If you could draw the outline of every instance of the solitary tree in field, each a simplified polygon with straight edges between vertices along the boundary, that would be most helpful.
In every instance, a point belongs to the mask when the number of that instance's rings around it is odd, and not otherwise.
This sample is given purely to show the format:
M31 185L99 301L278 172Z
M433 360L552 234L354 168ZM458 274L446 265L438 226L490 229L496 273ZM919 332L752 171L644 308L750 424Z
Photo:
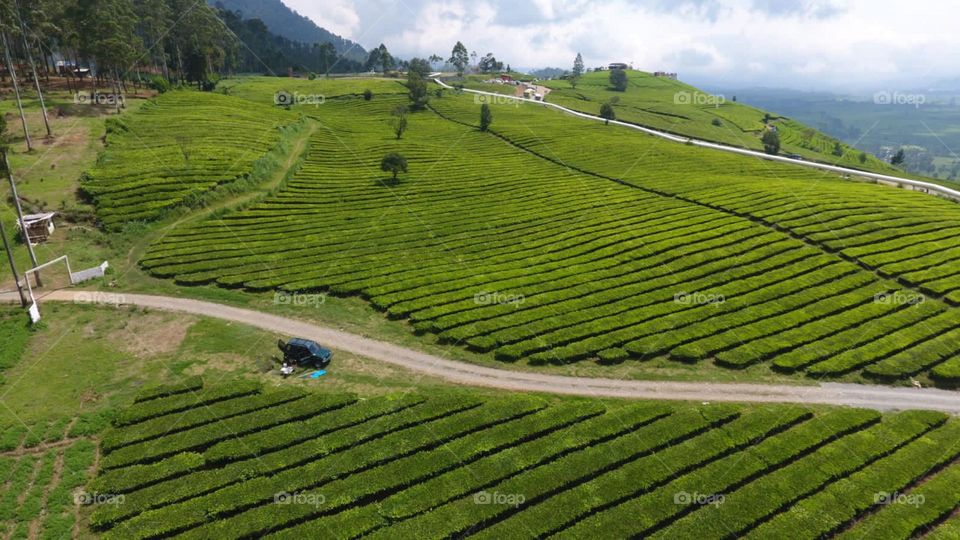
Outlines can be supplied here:
M762 138L765 153L772 155L777 155L779 152L781 147L781 143L779 135L775 130L770 129L765 132Z
M623 92L627 89L628 83L628 79L625 70L619 69L610 70L609 81L614 90Z
M409 65L408 71L412 72L416 72L422 78L427 78L432 70L430 63L426 60L419 58L414 58L410 60Z
M488 104L485 103L481 105L480 116L480 127L481 131L487 131L493 120L492 112Z
M905 151L901 148L893 157L891 160L891 164L895 166L901 166L905 161L906 156L905 155Z
M570 76L569 81L572 87L576 88L577 85L584 72L584 63L582 57L582 55L578 52L574 62L573 68Z
M861 152L861 153L858 158L861 164L865 164L868 160L868 156L866 152Z
M363 93L363 97L365 101L371 101L373 97L373 93L370 89L366 89Z
M408 89L411 102L411 108L415 111L425 109L429 99L426 81L416 71L409 71L406 85Z
M456 67L458 75L462 76L469 64L469 54L466 47L459 40L453 48L451 56L448 61L448 63Z
M406 106L399 105L392 111L393 119L392 124L394 133L398 141L408 128L408 123L407 114L408 110Z
M605 124L608 125L610 120L615 120L615 111L613 105L610 103L605 103L601 105L600 112L600 117L606 120Z
M381 162L381 171L392 173L392 181L396 183L400 172L406 173L408 170L408 164L406 158L400 154L396 153L390 153L385 155Z
M833 149L832 153L834 156L841 157L844 155L844 151L842 146L840 142L836 142Z

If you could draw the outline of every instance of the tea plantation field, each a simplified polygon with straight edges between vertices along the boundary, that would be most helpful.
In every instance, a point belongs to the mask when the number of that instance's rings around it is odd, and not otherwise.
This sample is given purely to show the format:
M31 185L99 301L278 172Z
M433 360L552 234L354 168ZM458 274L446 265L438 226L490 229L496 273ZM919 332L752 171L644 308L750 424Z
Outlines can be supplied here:
M667 356L687 362L713 361L733 369L763 363L779 370L829 377L863 374L883 381L928 375L941 380L956 380L960 366L960 268L956 238L960 207L926 195L846 181L817 172L670 143L609 126L585 122L535 106L495 106L492 133L477 130L478 107L470 96L447 95L431 101L431 110L411 115L409 131L398 141L392 133L390 110L406 101L403 96L331 99L319 107L300 109L321 124L302 169L278 193L253 206L174 231L155 243L140 263L152 273L186 284L210 283L258 290L321 291L362 296L394 317L410 319L417 331L436 333L446 342L495 353L502 360L565 363L591 359L619 363ZM395 186L379 168L380 158L394 150L407 156L411 169Z
M176 386L155 388L117 416L116 426L102 435L101 473L87 490L97 503L89 522L107 538L442 538L466 536L482 538L584 538L607 537L696 538L909 538L931 533L930 538L956 538L958 520L952 514L959 504L960 421L937 413L913 412L886 415L858 409L809 409L793 406L695 405L556 400L510 395L489 398L465 393L409 394L362 399L350 394L308 393L288 389L265 392L252 385L240 383L223 386Z
M796 154L812 160L888 174L902 172L870 154L865 162L860 161L861 151L841 143L842 155L834 155L835 146L839 141L794 120L734 101L735 95L714 96L682 82L653 76L646 72L628 71L628 89L623 92L611 90L608 71L586 73L574 89L566 80L548 81L542 83L553 89L546 100L572 109L595 115L599 113L600 105L613 99L616 116L620 120L694 138L757 150L764 149L760 139L764 131L764 117L770 116L770 124L778 129L784 154Z
M78 490L87 482L93 466L96 444L88 439L71 439L55 445L0 454L0 476L3 480L0 490L0 528L6 538L26 538L53 539L72 538L77 522L77 505L88 502Z
M346 97L359 97L368 89L376 96L394 94L406 94L407 90L400 79L386 79L378 77L320 78L316 80L250 76L224 80L217 86L217 91L267 106L274 105L277 92L282 91L293 96L294 111L317 112L316 108L326 101ZM301 105L296 105L297 100Z
M248 101L220 95L183 91L162 95L136 113L109 120L107 124L107 148L93 169L85 173L82 188L96 202L98 217L107 229L118 228L131 221L150 221L162 216L163 212L180 205L196 203L213 188L257 174L260 160L280 143L284 132L297 122L298 115L268 105L259 106Z

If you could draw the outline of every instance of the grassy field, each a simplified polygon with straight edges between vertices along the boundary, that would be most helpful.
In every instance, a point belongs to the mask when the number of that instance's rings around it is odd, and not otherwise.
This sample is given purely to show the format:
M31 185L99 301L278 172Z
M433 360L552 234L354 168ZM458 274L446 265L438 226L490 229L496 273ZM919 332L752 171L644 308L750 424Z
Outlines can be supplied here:
M3 307L0 331L8 344L15 345L23 340L12 337L12 328L21 329L16 333L27 340L22 353L12 360L15 347L4 348L3 399L6 406L0 410L0 426L22 428L21 437L30 430L30 438L44 440L43 431L57 432L50 424L59 422L61 432L66 419L81 417L93 424L103 424L102 416L126 404L145 386L178 383L194 377L209 378L213 381L250 380L277 386L280 378L268 371L275 368L277 335L242 326L210 319L162 312L81 305L50 305L43 306L44 322L37 328L27 331L22 314ZM338 370L318 383L338 390L371 394L408 390L413 383L403 378L396 369L337 351ZM315 381L290 381L299 386L318 385ZM435 383L424 379L419 384L428 386Z
M45 95L54 139L46 139L39 103L30 97L25 101L28 123L35 150L27 152L14 100L0 100L0 110L6 115L11 143L9 158L25 213L58 212L58 229L48 242L34 247L41 263L68 253L75 270L94 266L115 255L124 243L119 235L106 234L96 227L95 207L80 192L80 181L85 171L95 166L106 132L105 121L118 116L114 108L75 102L73 95L64 91L54 91ZM1 191L5 204L0 205L0 216L11 240L16 230L16 215L12 204L8 204L9 188L5 179ZM26 250L18 241L14 254L20 273L30 267ZM130 96L121 114L133 114L146 102L146 98ZM12 288L9 267L5 260L0 267L0 283L6 288ZM48 284L62 286L67 284L64 267Z
M320 124L304 166L278 193L253 206L171 231L140 260L152 274L184 284L216 284L253 290L328 291L336 295L360 295L391 316L412 320L417 331L435 333L440 340L526 364L567 364L587 359L619 365L671 358L695 365L707 360L732 369L764 364L785 372L803 371L818 378L864 373L874 380L906 380L955 361L959 331L954 318L959 283L950 237L960 218L956 206L929 196L845 181L832 175L697 149L627 133L625 129L585 123L535 106L498 106L492 135L474 129L478 107L469 96L434 98L433 111L412 115L409 133L397 141L390 128L390 111L404 100L398 96L334 99L308 113ZM406 155L414 168L395 186L377 168L381 156L394 149Z

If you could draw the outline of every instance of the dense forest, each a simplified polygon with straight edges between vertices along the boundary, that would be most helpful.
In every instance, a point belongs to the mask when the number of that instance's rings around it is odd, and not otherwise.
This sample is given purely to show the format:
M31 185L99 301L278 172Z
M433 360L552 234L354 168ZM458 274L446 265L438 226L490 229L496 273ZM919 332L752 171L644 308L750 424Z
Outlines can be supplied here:
M192 84L207 89L223 74L246 72L285 74L289 70L324 73L358 71L364 67L360 62L341 57L332 43L300 43L272 34L261 20L243 19L240 14L192 0L0 0L0 46L4 51L3 63L23 72L36 72L41 79L54 73L76 79L91 75L102 83L120 84L124 81L146 77L175 84ZM4 78L10 73L8 68L1 71Z

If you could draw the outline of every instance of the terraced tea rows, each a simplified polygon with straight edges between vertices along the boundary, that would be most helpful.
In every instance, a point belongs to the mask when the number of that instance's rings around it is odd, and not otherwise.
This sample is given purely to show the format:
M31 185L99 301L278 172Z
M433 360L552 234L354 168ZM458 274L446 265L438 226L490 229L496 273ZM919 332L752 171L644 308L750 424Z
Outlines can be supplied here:
M90 519L106 538L297 538L323 536L342 538L440 538L469 535L483 538L584 537L812 538L833 537L910 538L929 531L948 536L957 520L945 520L960 504L954 482L960 471L960 422L937 413L913 412L889 415L854 409L815 411L793 406L744 407L723 405L605 404L588 400L543 401L514 395L485 399L462 394L424 396L412 394L360 400L352 395L260 393L241 387L234 391L212 388L143 400L127 411L126 418L155 418L118 427L106 436L105 469L91 487L100 504ZM170 432L158 434L150 424L166 420ZM193 400L194 408L182 410L184 400ZM119 453L138 457L115 459Z
M671 147L657 141L647 141L637 162L626 165L603 159L604 152L630 146L622 141L621 133L598 126L590 126L527 107L500 111L511 119L496 126L496 132L518 146L577 169L746 218L792 235L831 253L837 253L866 269L896 280L910 289L907 293L878 296L876 303L909 307L942 297L955 306L960 298L960 272L949 235L960 225L960 211L955 204L917 193L878 188L796 168L714 155L686 147L688 158L681 160L669 154ZM882 377L921 371L920 365L935 365L960 353L959 337L952 331L928 344L925 352L899 354L867 370ZM769 347L784 344L783 335L763 342L747 343L719 357L723 361L734 358L735 363L751 362L778 351ZM474 120L463 101L448 100L434 104L444 113L460 121ZM835 346L854 336L853 343L860 344L903 327L899 324L882 328L866 336L850 332L828 344ZM810 345L788 359L776 361L778 365L790 370L811 363ZM791 337L819 337L831 324L825 321L819 325L797 328ZM709 171L710 177L685 175L676 165L685 165L692 159ZM826 373L850 362L836 362L820 371ZM552 128L547 136L539 136L547 120ZM947 369L937 369L942 378L952 378ZM583 141L570 139L575 131L583 134ZM816 354L826 355L830 348L820 347Z
M284 128L297 122L297 115L275 107L261 106L239 99L220 95L191 92L172 92L161 96L135 113L108 121L107 148L94 168L85 175L82 188L96 201L99 218L106 227L115 228L131 221L148 221L158 218L166 210L198 199L211 189L255 174L260 160L280 143Z
M899 170L869 154L865 163L860 161L860 151L841 142L842 156L833 153L839 141L798 122L734 101L734 95L714 96L679 81L653 76L644 72L630 71L628 89L624 92L617 92L610 89L608 72L586 73L574 90L566 80L548 81L544 83L553 89L546 100L575 110L594 115L598 114L601 104L615 98L613 105L617 119L689 137L762 151L761 136L765 130L764 118L770 116L770 124L778 129L784 154L798 154L808 159L888 174Z
M218 85L218 91L263 105L272 106L275 102L276 93L281 90L293 96L291 108L297 112L308 114L321 113L323 102L349 96L359 97L368 89L376 96L395 94L406 94L407 90L400 79L368 78L333 78L320 77L314 80L304 79L289 79L279 80L275 77L246 76L222 81Z
M831 180L796 167L772 165L622 133L529 106L495 108L495 137L427 112L413 115L409 132L398 142L391 133L389 111L403 100L385 98L330 100L316 114L324 128L313 140L309 159L282 192L255 206L169 234L141 261L152 273L187 283L208 283L255 289L328 290L338 294L361 294L392 316L410 318L417 328L511 361L568 362L597 357L609 363L668 355L688 362L713 358L731 368L770 361L780 369L832 376L863 370L881 377L902 378L935 369L944 376L955 366L960 326L953 307L933 296L919 301L907 274L874 275L867 261L848 254L846 261L802 230L784 232L778 224L698 197L693 188L726 193L744 204L763 205L764 181L772 179L784 191L824 187L852 206L887 207L906 221L922 222L933 208L947 220L957 218L957 208L926 196ZM405 154L414 168L398 186L386 185L377 164L391 150ZM475 122L476 107L468 96L449 96L432 102L437 111L454 121ZM815 214L833 203L807 196ZM739 198L734 195L739 184L755 187ZM851 223L846 235L852 238L865 226Z
M90 504L94 501L79 489L87 483L94 462L95 444L87 439L72 439L59 444L33 449L21 449L0 454L0 526L5 538L59 539L72 537L77 520L78 504Z

